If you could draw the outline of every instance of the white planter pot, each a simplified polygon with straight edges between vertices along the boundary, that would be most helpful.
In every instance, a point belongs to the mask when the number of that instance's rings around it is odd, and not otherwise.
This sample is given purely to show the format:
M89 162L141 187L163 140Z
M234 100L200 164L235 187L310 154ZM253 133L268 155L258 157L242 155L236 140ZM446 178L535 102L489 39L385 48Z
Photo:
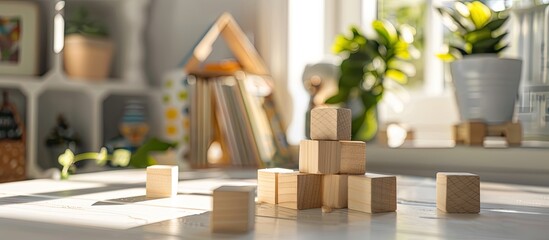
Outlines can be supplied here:
M474 120L481 120L491 123L501 123L511 121L513 116L515 101L517 97L520 82L522 65L522 61L518 59L513 59L499 58L495 55L481 55L479 56L469 56L451 63L451 71L456 93L457 102L460 113L461 121Z

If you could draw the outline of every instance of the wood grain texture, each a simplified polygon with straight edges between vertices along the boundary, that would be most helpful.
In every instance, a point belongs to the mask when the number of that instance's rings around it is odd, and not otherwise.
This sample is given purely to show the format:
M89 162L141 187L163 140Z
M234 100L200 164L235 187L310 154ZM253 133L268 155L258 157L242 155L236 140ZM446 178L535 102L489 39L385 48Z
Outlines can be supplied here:
M219 36L222 36L226 42L229 48L245 71L255 74L262 75L269 75L268 69L255 48L232 16L228 13L223 13L195 46L189 59L185 64L184 69L187 73L195 71L200 69L201 63L205 61L212 51L212 47L214 43Z
M486 126L483 122L475 121L467 122L455 125L454 130L454 140L458 143L462 143L468 145L479 145L477 146L483 145L484 139L486 135Z
M322 107L320 108L316 108L311 110L310 133L311 139L316 140L351 140L351 124L352 120L351 115L351 110L343 108L332 108Z
M283 207L302 210L303 209L320 208L322 205L322 175L301 173L280 173L278 176L278 204Z
M246 232L253 229L255 224L255 203L254 199L255 195L255 187L251 186L222 186L213 190L213 201L211 217L211 228L212 232Z
M334 174L339 172L340 164L340 145L338 141L326 141L308 140L304 140L300 142L299 155L299 171L304 173L321 174Z
M508 145L515 146L520 146L522 141L522 128L520 123L518 122L506 122L508 123L493 125L487 125L487 136L498 136L505 137L508 144Z
M442 211L449 213L480 213L480 179L478 175L467 173L459 173L439 172L436 176L436 190L437 196L436 200L437 208Z
M522 128L520 122L510 122L499 124L487 124L483 122L476 122L467 122L455 125L454 126L454 140L458 143L463 143L469 145L483 145L485 137L490 136L505 137L508 145L513 146L517 146L521 145L522 139Z
M178 166L161 165L147 166L146 195L149 198L159 198L172 197L177 195L178 173Z
M340 166L339 173L344 174L364 174L366 171L366 143L361 141L340 141Z
M522 141L522 127L520 123L518 122L510 122L506 124L506 127L505 136L508 144L512 146L520 146Z
M396 199L396 176L373 174L368 174L364 175L350 175L348 178L348 208L353 210L371 213L391 212L396 211L397 206Z
M270 168L268 169L262 169L258 170L258 185L257 194L258 202L264 202L274 204L278 204L278 173L290 173L295 171L289 169L275 168Z
M348 200L348 175L323 175L323 179L322 184L323 188L322 193L323 197L322 198L322 203L323 207L338 208L346 208Z

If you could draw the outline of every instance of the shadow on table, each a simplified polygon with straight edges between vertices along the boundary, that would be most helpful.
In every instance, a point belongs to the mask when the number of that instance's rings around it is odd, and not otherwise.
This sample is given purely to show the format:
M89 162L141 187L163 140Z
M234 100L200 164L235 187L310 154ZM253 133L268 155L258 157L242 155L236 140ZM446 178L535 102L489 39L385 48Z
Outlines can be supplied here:
M143 202L144 201L151 200L151 198L147 198L146 195L140 195L142 196L125 197L121 198L109 199L103 201L99 201L93 204L92 205L92 206L111 205L123 205L131 203Z
M35 202L51 200L60 198L65 197L71 197L102 192L120 190L132 188L143 187L143 184L109 184L104 186L98 187L77 189L65 190L61 191L47 192L35 193L31 195L20 195L4 197L0 197L0 205L18 204Z

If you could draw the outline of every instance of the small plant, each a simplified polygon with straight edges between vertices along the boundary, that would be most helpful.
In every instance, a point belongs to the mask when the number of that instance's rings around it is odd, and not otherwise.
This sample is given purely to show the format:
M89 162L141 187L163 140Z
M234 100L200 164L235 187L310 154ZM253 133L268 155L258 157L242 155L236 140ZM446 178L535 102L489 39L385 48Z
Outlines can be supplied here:
M108 37L108 30L104 25L97 22L93 20L89 17L89 13L87 9L81 7L67 20L66 24L65 35L76 34L80 34L88 36L97 37Z
M114 150L112 155L108 154L107 148L103 147L99 153L93 152L89 152L76 155L69 149L66 149L65 152L58 157L58 163L62 166L61 177L63 179L68 179L71 170L74 171L73 167L75 163L85 160L95 160L96 164L103 167L110 160L112 166L116 166L125 167L129 166L139 168L144 168L158 163L150 155L151 152L160 151L162 152L177 147L177 143L173 143L165 142L156 138L151 138L145 142L142 146L138 148L136 152L132 154L129 150L123 149L118 149Z
M131 153L130 151L123 149L119 149L115 150L113 154L109 155L106 148L102 148L99 153L90 152L79 154L75 156L73 152L69 148L62 154L58 157L58 161L62 168L61 175L61 179L68 179L69 175L69 171L73 164L80 161L85 160L95 160L98 165L102 166L106 164L106 162L110 160L114 166L120 166L124 167L128 165L130 161Z
M443 7L437 8L441 15L444 23L450 31L452 31L458 40L449 44L448 52L436 55L441 59L445 61L452 61L467 55L478 54L498 54L503 50L509 46L502 42L504 38L508 33L503 27L509 16L503 11L497 12L493 11L481 2L475 1L466 3L456 2L453 8Z
M350 37L342 34L337 36L332 49L337 54L342 54L344 58L340 65L340 75L338 85L338 93L326 100L326 104L346 104L357 98L364 109L358 116L354 116L352 122L352 133L353 139L362 140L371 140L377 131L376 106L382 98L385 88L384 81L389 79L402 84L407 83L408 78L416 73L414 67L405 61L412 58L411 51L413 39L413 34L405 28L397 29L389 22L377 20L371 24L376 33L372 38L368 38L356 27L352 25Z

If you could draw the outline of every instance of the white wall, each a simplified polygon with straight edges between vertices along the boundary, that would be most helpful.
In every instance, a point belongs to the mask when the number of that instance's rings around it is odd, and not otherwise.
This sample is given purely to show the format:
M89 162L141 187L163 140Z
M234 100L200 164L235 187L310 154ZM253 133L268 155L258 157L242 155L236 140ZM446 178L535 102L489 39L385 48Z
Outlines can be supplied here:
M217 18L222 13L226 11L231 13L235 18L248 36L254 37L257 30L257 13L258 3L254 0L226 0L222 1L216 0L186 1L178 0L164 0L160 1L152 1L151 6L149 20L149 24L146 31L146 40L147 58L146 62L152 82L158 84L163 74L178 67L182 60ZM212 58L216 60L232 56L226 47L217 41L216 48L212 54Z

